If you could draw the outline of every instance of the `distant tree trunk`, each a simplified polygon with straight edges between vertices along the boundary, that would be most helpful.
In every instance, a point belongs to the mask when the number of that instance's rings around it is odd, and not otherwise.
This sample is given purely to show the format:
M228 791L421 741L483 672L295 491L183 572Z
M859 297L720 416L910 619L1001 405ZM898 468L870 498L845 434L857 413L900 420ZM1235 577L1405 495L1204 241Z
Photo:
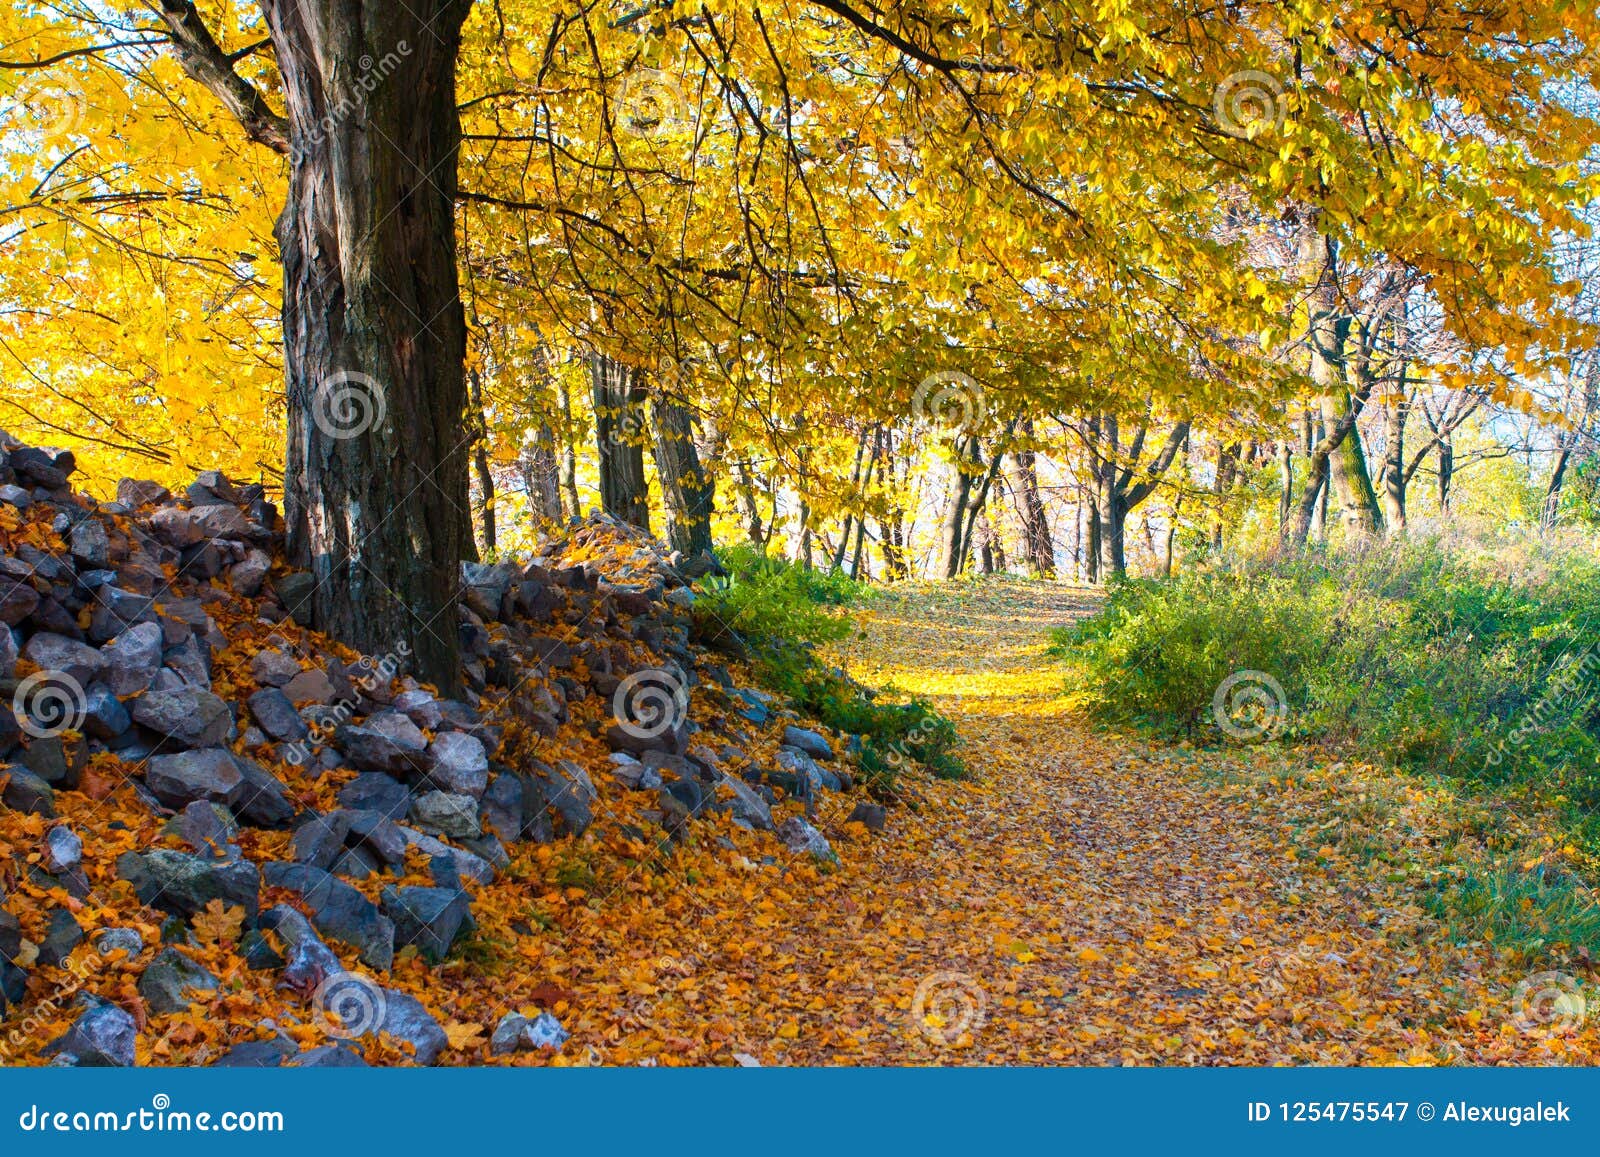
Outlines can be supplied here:
M414 0L408 5L375 5L357 0L262 0L291 127L288 201L275 229L284 273L283 327L288 405L285 511L290 561L316 575L309 606L314 626L366 652L384 653L408 646L414 673L448 692L459 679L456 605L460 561L469 549L468 439L464 438L466 329L458 282L454 207L459 136L455 63L470 0Z
M1292 440L1284 439L1278 447L1280 471L1279 526L1288 524L1293 502L1294 476L1294 452Z
M713 550L711 519L714 512L714 484L702 464L694 438L694 422L691 414L679 401L659 393L654 400L655 456L669 523L669 540L673 548L689 558L709 557Z
M1095 481L1095 509L1097 517L1098 579L1104 581L1122 577L1126 572L1126 526L1128 514L1151 494L1188 441L1190 424L1187 420L1176 423L1155 459L1144 469L1138 483L1134 480L1148 425L1141 425L1125 449L1120 442L1119 422L1115 414L1102 414L1088 425L1093 477Z
M480 503L481 531L485 552L492 555L496 549L495 485L488 454L486 417L483 405L480 373L475 369L469 372L469 398L474 424L474 448L473 452L474 470L478 484Z
M1100 580L1100 534L1101 522L1098 505L1098 494L1097 489L1088 500L1085 509L1085 516L1087 527L1087 544L1084 552L1086 581L1090 584L1098 584Z
M563 430L559 471L561 492L565 502L566 513L572 517L581 517L583 512L576 481L577 464L571 396L564 375L557 375L556 383L558 404Z
M1454 468L1453 433L1446 433L1440 438L1437 450L1438 472L1438 500L1441 514L1449 514L1451 506Z
M964 538L970 501L982 463L976 434L957 434L953 491L947 506L940 534L941 550L939 568L940 576L947 579L955 578L960 574L964 555Z
M1036 575L1042 578L1054 578L1056 573L1053 536L1039 488L1036 465L1036 453L1031 448L1017 452L1014 456L1016 478L1025 549L1031 568ZM1020 426L1024 439L1031 441L1034 431L1031 419L1025 419Z
M556 454L554 433L548 423L540 423L535 429L531 445L526 448L519 462L532 516L539 521L557 523L564 517L562 501L560 468Z
M1213 525L1211 546L1214 552L1220 553L1223 547L1224 527L1224 507L1227 496L1232 487L1238 471L1240 444L1236 442L1229 444L1219 443L1215 471L1215 486L1216 512Z
M1403 370L1401 381L1395 393L1385 401L1385 444L1382 471L1385 511L1385 524L1388 533L1393 536L1404 535L1407 524L1406 498L1407 478L1405 455L1405 434L1408 412L1404 392Z
M1342 391L1337 395L1325 395L1321 400L1325 425L1343 424L1346 413L1350 415L1349 431L1330 454L1330 477L1333 494L1338 501L1339 515L1346 528L1360 536L1369 536L1381 530L1382 518L1368 468L1364 449L1356 420L1359 416L1359 405L1353 402L1348 391Z
M647 483L643 448L646 436L643 408L644 395L634 370L615 360L597 353L590 353L589 362L596 427L602 509L615 518L648 531L650 527Z
M735 471L739 493L745 516L747 538L751 545L764 550L766 545L766 531L748 461L740 457L735 463Z

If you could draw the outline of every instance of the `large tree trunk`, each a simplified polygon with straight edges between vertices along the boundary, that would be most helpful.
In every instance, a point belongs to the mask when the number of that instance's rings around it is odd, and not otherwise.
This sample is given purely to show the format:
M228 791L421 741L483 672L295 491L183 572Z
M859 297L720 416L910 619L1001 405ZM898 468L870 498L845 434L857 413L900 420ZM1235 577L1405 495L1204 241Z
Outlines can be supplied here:
M1339 517L1347 530L1359 536L1369 536L1381 529L1382 519L1368 468L1361 436L1355 420L1360 412L1348 393L1342 390L1336 395L1326 395L1320 400L1325 424L1331 426L1342 422L1349 411L1350 428L1348 433L1331 452L1329 461L1332 492L1338 504Z
M1014 454L1016 481L1023 526L1024 546L1031 568L1039 578L1054 578L1056 573L1053 535L1041 496L1038 482L1035 451L1031 448ZM1034 432L1031 419L1022 421L1021 431L1024 439L1031 440Z
M659 393L654 400L655 455L665 505L668 512L668 537L673 548L689 558L711 555L713 548L711 521L714 510L714 485L702 463L694 437L694 423L691 413L677 400Z
M646 432L643 409L644 396L634 370L600 353L590 353L589 364L595 419L602 510L621 521L650 531L648 487L644 463Z
M283 321L288 405L285 511L290 560L313 571L310 615L315 626L369 653L409 651L412 670L447 691L458 679L456 601L460 562L469 547L468 464L471 431L464 418L465 321L458 290L454 218L459 132L455 91L456 55L471 0L414 0L408 5L376 5L350 0L262 0L291 124L289 195L276 231L284 269Z

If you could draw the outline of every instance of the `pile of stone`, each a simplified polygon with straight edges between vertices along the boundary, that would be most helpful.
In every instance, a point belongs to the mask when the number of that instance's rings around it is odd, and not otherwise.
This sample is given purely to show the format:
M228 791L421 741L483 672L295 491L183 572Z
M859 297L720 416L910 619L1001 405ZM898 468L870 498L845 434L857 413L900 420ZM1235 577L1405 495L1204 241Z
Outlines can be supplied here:
M16 866L38 884L89 897L85 858L98 855L58 812L58 794L75 792L90 769L111 768L153 815L164 818L164 843L116 856L115 874L169 921L164 948L125 928L101 929L91 945L70 910L54 910L44 942L28 945L0 896L0 1013L28 1002L29 970L62 966L77 952L122 952L145 963L139 987L150 1012L177 1012L218 982L183 952L184 924L216 902L244 911L242 950L250 967L280 970L284 987L309 994L348 974L338 952L353 958L386 1014L380 1030L411 1043L421 1064L438 1057L445 1035L421 1003L374 980L410 945L427 961L443 961L473 926L472 891L509 865L508 843L580 838L594 821L602 789L650 793L651 814L669 840L687 839L692 821L715 810L746 828L771 831L791 853L832 859L826 838L801 817L774 822L775 803L851 789L850 774L828 736L789 724L773 767L755 768L730 736L704 731L691 719L691 698L750 728L778 728L781 711L766 694L739 686L709 652L692 644L693 578L700 571L641 533L598 515L575 523L531 561L463 565L460 608L464 690L444 699L410 679L392 656L350 657L304 627L312 577L281 565L280 519L261 488L206 472L179 495L151 482L123 480L113 502L96 502L73 492L74 456L0 441L0 600L0 815L42 816L50 824L37 862ZM51 1045L59 1064L131 1064L138 1035L124 1008L84 992L71 1031ZM345 1043L306 1051L276 1040L242 1045L219 1064L361 1064L360 1050ZM565 1034L552 1018L508 1013L494 1036L494 1054L559 1046ZM602 739L612 755L600 768L572 759L535 759L514 737L530 734L557 750L564 735ZM241 850L246 828L289 831L293 858L257 863ZM341 773L336 807L311 807L295 783ZM400 882L417 855L426 860L430 883ZM387 877L375 903L351 882Z

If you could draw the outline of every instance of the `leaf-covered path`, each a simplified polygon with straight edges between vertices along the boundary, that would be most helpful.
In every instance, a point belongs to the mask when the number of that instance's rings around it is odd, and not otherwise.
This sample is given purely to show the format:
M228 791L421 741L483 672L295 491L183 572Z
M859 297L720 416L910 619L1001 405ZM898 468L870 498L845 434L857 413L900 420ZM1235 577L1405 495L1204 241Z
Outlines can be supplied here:
M1351 783L1338 772L1289 775L1230 756L1151 746L1094 731L1065 706L1060 669L1044 655L1044 629L1092 606L1087 593L1057 586L1002 581L907 590L878 599L866 612L864 637L842 655L859 678L927 696L960 722L977 783L927 785L918 814L895 810L887 837L838 841L848 870L791 893L761 913L756 1017L731 1017L729 1044L767 1063L1488 1063L1591 1056L1593 1033L1548 1038L1512 1024L1508 1000L1518 976L1504 974L1487 949L1455 947L1421 909L1395 864L1426 870L1427 797L1396 782ZM1393 842L1383 875L1343 850L1374 832ZM723 910L694 927L708 933L731 914Z

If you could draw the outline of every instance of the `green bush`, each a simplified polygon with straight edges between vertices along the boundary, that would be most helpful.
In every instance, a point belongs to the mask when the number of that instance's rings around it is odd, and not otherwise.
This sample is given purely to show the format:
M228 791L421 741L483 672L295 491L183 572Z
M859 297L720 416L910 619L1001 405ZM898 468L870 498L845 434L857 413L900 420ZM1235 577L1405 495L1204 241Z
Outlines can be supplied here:
M743 639L753 641L772 639L814 644L839 641L853 632L852 619L840 609L865 596L868 587L840 573L826 573L764 554L747 545L725 549L718 558L727 574L700 580L696 615L712 621L707 625L732 632Z
M1311 553L1187 573L1173 580L1127 582L1114 589L1100 615L1054 633L1052 649L1070 665L1069 687L1102 718L1199 738L1222 737L1213 715L1213 698L1224 679L1242 670L1266 672L1281 685L1285 700L1279 737L1325 744L1356 756L1448 776L1565 809L1588 848L1600 852L1600 825L1588 815L1600 804L1600 571L1586 556L1477 558L1434 541L1373 545L1348 554Z
M953 751L959 739L954 725L921 700L882 703L879 696L817 658L814 647L849 637L856 628L844 607L871 596L871 588L839 572L824 572L765 555L746 545L723 550L718 557L728 574L701 580L695 610L697 634L708 643L738 650L752 661L762 685L792 701L796 709L841 732L858 737L857 763L869 790L882 799L894 799L896 776L912 760L942 778L960 778L967 771Z

